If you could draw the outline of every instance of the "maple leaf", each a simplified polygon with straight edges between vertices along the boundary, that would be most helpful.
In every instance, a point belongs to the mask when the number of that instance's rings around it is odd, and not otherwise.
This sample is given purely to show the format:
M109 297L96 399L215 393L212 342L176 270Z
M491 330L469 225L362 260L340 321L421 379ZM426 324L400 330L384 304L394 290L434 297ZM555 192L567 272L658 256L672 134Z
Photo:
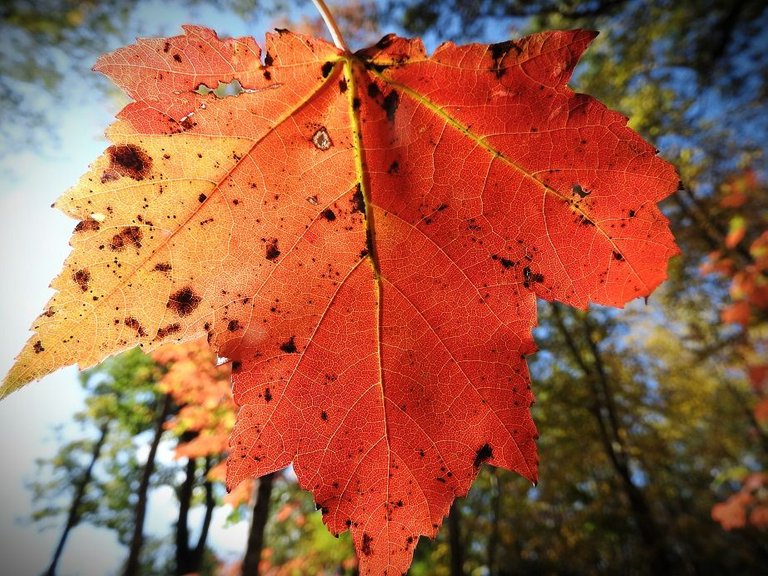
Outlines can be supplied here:
M433 536L455 497L466 493L483 462L513 470L535 482L537 475L536 430L529 411L533 400L524 356L532 353L537 296L585 308L590 302L618 305L648 293L665 278L667 260L678 251L656 203L679 187L674 169L626 125L626 118L566 86L576 62L595 34L587 31L550 32L489 46L444 44L428 57L421 42L386 35L376 46L352 54L325 42L283 31L267 36L265 61L252 38L221 40L209 29L187 26L183 36L142 41L101 58L96 66L134 98L107 132L114 144L55 205L77 220L72 253L53 285L57 291L4 384L4 394L67 363L93 364L106 355L138 343L146 348L206 336L216 352L232 361L235 400L241 407L230 445L228 485L293 464L301 485L312 492L332 533L351 529L364 575L406 572L420 534ZM220 98L210 91L237 79L245 91L236 97Z

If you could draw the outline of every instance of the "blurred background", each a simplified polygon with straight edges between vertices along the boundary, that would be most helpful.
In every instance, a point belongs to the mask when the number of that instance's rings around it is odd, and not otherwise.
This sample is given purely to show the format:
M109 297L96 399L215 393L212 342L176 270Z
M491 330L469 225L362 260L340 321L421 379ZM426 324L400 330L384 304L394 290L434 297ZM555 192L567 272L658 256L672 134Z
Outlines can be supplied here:
M580 63L571 85L629 116L629 123L678 167L684 188L662 205L684 254L672 262L669 280L646 301L635 301L621 311L596 307L586 313L551 304L540 305L539 353L530 358L541 461L539 486L504 471L484 467L470 494L457 502L436 540L420 540L411 575L764 574L768 563L768 307L768 9L763 1L511 0L342 0L330 3L349 45L360 49L389 32L423 36L430 51L442 41L497 42L541 29L590 28L601 32ZM12 395L0 404L0 573L9 575L356 574L356 564L349 537L330 537L308 495L299 491L289 470L225 493L222 482L227 434L234 421L227 369L194 342L146 356L134 350L80 375L70 367ZM2 0L0 11L0 246L4 280L0 288L0 368L7 371L51 292L45 287L61 268L73 223L48 207L107 146L102 133L125 100L105 79L89 71L99 54L144 36L176 35L184 23L205 24L225 36L262 35L273 26L326 35L311 3L258 0Z

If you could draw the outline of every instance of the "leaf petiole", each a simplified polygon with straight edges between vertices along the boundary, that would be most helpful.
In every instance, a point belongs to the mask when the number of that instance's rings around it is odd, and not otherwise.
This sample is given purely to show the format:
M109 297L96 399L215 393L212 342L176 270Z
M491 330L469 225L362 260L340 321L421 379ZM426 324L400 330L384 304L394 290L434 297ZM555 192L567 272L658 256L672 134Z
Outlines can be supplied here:
M312 0L314 4L320 13L330 33L336 47L348 53L349 50L338 27L338 26L329 9L323 0Z

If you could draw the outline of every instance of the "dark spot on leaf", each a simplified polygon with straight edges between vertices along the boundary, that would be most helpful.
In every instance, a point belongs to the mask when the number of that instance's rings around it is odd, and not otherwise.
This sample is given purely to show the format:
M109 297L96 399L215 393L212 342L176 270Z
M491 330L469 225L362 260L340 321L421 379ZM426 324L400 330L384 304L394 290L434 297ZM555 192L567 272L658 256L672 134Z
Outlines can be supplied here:
M176 53L173 55L173 59L178 63L181 63L182 61L180 54Z
M321 414L321 418L323 421L327 421L328 420L328 416L326 411L322 411Z
M143 236L143 234L140 228L135 226L122 228L121 232L113 236L108 247L113 251L121 251L128 245L132 245L140 249L142 245L141 243Z
M279 257L281 253L278 247L278 241L275 237L267 242L266 251L266 258L271 261Z
M263 76L265 80L270 81L271 79L271 72L267 70L264 70L263 72Z
M187 316L193 312L199 305L202 299L189 287L185 287L172 294L167 304L167 308L171 309L177 314L182 317Z
M74 281L80 288L84 292L88 291L89 287L89 282L91 277L90 272L86 269L82 269L75 272L72 277Z
M178 332L182 329L179 323L173 323L163 327L158 330L156 338L161 339Z
M390 165L387 171L389 175L390 174L398 174L399 172L399 162L395 159Z
M361 552L366 556L370 556L372 553L371 544L373 540L371 536L364 532L362 538L361 548Z
M207 196L205 194L201 193L198 197L198 201L201 203L203 203L207 198Z
M352 209L353 212L359 212L365 214L365 204L361 186L359 182L356 185L356 190L351 199Z
M517 264L515 262L509 259L496 255L492 255L491 258L496 261L497 261L506 269L510 268L515 266Z
M629 210L629 212L628 213L631 218L636 216L636 211L634 210Z
M42 353L45 349L42 344L40 339L34 343L33 348L34 352L37 354Z
M513 49L519 54L523 50L513 41L506 41L504 42L496 43L489 46L493 62L491 69L495 74L497 78L501 78L504 75L505 71L501 66L503 58Z
M368 254L368 250L366 249L362 249L359 255L361 259L366 257Z
M590 194L591 192L582 188L582 186L578 184L574 184L572 188L572 193L579 196L580 198L584 198Z
M614 259L619 261L623 261L624 259L623 255L619 252L617 251L613 251L613 255Z
M240 324L238 320L230 320L227 327L228 331L232 332L236 331L241 328Z
M476 451L475 459L473 464L475 468L479 468L482 463L492 458L493 454L491 446L487 443L486 443Z
M329 61L326 61L322 66L321 71L323 78L327 78L329 74L330 74L334 67L333 63Z
M352 106L354 110L356 110L360 108L361 102L359 98L358 97L354 97L353 99Z
M164 53L168 53L171 47L170 42L165 42L163 49Z
M186 131L191 129L198 124L192 120L190 116L186 116L179 123L182 129Z
M328 208L327 208L321 212L322 217L329 221L333 221L336 220L336 216L332 209Z
M523 269L524 287L529 288L531 284L536 282L540 283L544 281L544 276L540 273L533 273L528 266Z
M233 361L231 365L232 371L233 373L237 373L241 370L242 366L242 362L240 361Z
M384 49L390 46L394 40L395 35L390 33L381 38L376 44L376 47L380 49Z
M124 319L124 324L130 328L134 329L139 337L143 337L146 336L146 333L141 325L138 320L133 317L129 316Z
M264 60L266 66L272 66L273 62L273 58L271 54L269 53L270 52L266 53Z
M270 402L271 401L273 397L271 393L270 388L266 388L264 394L264 398L266 402Z
M381 92L378 86L375 82L371 82L368 86L367 91L369 97L374 98L378 97L381 93Z
M166 272L171 271L172 267L170 263L164 262L166 263L158 263L153 267L152 271Z
M107 151L111 159L111 168L121 175L130 177L135 180L143 180L148 174L152 165L152 160L146 152L134 144L126 145L114 145L109 147Z
M77 224L74 230L75 232L92 231L98 231L100 228L100 224L96 220L92 220L83 220Z
M294 353L298 350L295 344L295 337L291 336L288 341L285 342L280 345L280 350L286 353Z
M381 105L385 112L386 112L387 118L389 122L394 122L395 114L399 105L399 94L395 90L391 90L384 99Z
M345 93L347 89L347 83L346 79L343 78L339 80L339 89L340 93Z

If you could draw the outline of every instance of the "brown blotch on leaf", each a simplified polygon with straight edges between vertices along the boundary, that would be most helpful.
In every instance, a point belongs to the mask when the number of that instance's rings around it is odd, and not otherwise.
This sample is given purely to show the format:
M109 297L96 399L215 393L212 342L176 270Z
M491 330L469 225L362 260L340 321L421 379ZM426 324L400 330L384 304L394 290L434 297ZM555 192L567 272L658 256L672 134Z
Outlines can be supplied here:
M129 316L124 319L124 324L130 328L134 329L139 337L143 337L146 336L146 332L141 325L138 320L133 317Z
M197 123L192 120L190 116L185 116L179 123L180 127L185 131L191 129L197 125Z
M347 83L346 79L343 78L339 80L339 89L340 93L345 93L347 89Z
M288 341L285 342L280 345L280 350L286 353L293 353L297 352L297 348L295 344L295 337L291 336Z
M390 165L387 171L389 173L387 174L395 175L399 173L399 161L395 160Z
M624 260L624 256L619 252L617 251L613 251L613 256L615 260L622 261Z
M238 320L230 320L227 327L228 331L232 332L236 331L241 328L241 326Z
M134 144L116 145L110 146L106 151L110 155L111 163L110 167L122 176L127 176L135 180L143 180L148 174L152 165L152 160L146 152Z
M154 271L165 272L172 270L172 266L170 263L164 262L162 263L158 263L154 266L152 270Z
M174 61L178 62L176 63L181 63L182 61L180 54L176 53L173 56Z
M321 216L327 220L332 221L336 220L336 216L333 210L329 208L327 208L321 212Z
M383 100L381 104L382 107L386 113L389 122L394 122L396 112L399 105L399 94L395 90L391 90Z
M78 223L75 228L73 232L98 231L100 228L100 224L96 220L92 220L84 220Z
M331 139L325 127L320 127L313 135L311 139L312 142L316 148L322 151L325 151L331 148L333 144Z
M494 261L498 261L505 269L508 269L515 266L516 264L515 262L509 259L494 254L491 257Z
M529 288L532 283L540 283L544 281L544 276L540 273L533 273L529 267L525 267L523 270L523 276L524 280L523 284L525 288Z
M201 203L203 203L207 198L207 196L205 194L201 193L198 197L198 201Z
M582 186L578 184L574 184L572 187L572 194L577 195L581 198L584 198L590 194L591 192L583 188Z
M501 78L505 74L506 70L502 66L502 61L507 54L512 50L515 50L519 55L522 51L521 47L517 45L514 41L506 41L489 45L489 48L493 62L491 69L495 74L497 78Z
M279 257L281 253L278 247L278 240L275 238L268 240L266 247L266 258L271 261Z
M172 294L166 306L181 317L187 316L193 312L199 305L202 299L189 287L185 287Z
M476 453L473 464L475 468L480 468L481 464L492 458L493 454L491 446L487 443L486 443L476 451Z
M365 215L365 202L360 183L357 183L355 192L351 198L352 210L354 212L359 212Z
M242 362L240 361L232 361L231 367L232 371L232 373L237 373L241 370L242 366Z
M377 98L381 93L379 86L374 82L372 82L368 85L367 92L369 97L373 98Z
M181 328L180 324L176 323L172 323L164 327L162 327L158 330L156 338L158 339L162 339L172 334L179 332Z
M321 411L321 418L323 421L327 421L328 420L328 416L326 411Z
M40 340L39 340L34 343L33 348L34 352L37 354L42 353L45 349L42 344Z
M264 394L264 398L266 402L270 402L271 401L273 397L271 393L270 388L266 388Z
M362 537L361 548L361 552L366 556L370 556L372 553L371 542L372 544L373 539L371 536L364 532Z
M122 229L118 234L114 235L108 247L113 251L121 251L128 245L132 245L140 249L142 245L141 243L143 236L142 230L138 227L134 226L130 226Z
M334 63L329 61L327 61L322 65L321 70L322 76L323 78L327 78L330 74L334 67Z
M89 282L91 278L90 272L86 269L80 269L73 273L73 280L80 288L84 292L88 291L89 287Z

